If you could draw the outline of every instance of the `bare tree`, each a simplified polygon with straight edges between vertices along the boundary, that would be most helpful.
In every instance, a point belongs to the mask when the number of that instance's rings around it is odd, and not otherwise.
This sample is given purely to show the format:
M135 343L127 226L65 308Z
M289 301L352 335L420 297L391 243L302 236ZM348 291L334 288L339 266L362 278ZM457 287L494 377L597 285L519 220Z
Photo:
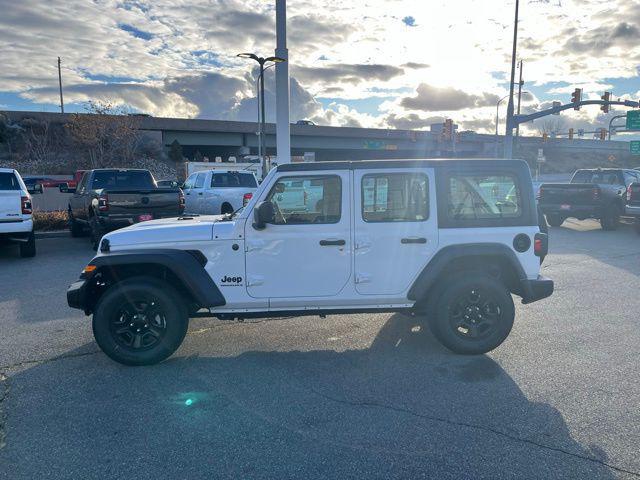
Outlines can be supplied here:
M75 114L67 127L69 133L74 142L87 156L90 168L97 168L126 165L134 161L141 142L141 136L139 132L140 121L138 117L127 114L126 110L108 103L91 101L86 105L87 114Z
M546 134L551 135L560 133L566 129L566 125L565 120L561 117L557 117L555 118L546 118L536 123L537 128L540 136L546 133Z

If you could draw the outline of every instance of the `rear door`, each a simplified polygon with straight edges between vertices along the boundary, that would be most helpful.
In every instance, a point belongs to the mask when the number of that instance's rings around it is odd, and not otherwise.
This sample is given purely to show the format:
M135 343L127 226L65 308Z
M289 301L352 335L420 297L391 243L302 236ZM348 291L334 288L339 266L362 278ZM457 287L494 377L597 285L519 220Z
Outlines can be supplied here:
M16 175L12 172L0 172L0 222L7 222L20 221L22 212L21 195L21 186Z
M433 169L413 169L355 170L354 181L355 279L357 292L364 295L399 295L407 290L435 252L438 242L438 232L435 211L435 186Z

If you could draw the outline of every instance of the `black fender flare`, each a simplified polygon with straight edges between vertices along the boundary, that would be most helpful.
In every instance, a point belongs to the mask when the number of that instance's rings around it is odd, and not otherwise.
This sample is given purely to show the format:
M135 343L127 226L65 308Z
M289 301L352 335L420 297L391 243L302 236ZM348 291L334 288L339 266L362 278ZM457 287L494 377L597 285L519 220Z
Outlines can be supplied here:
M204 267L208 261L202 252L176 249L150 249L146 250L125 250L95 257L88 263L96 267L90 274L82 273L79 282L74 283L68 290L67 295L69 306L87 311L90 311L94 302L89 298L91 290L88 286L92 277L99 272L114 272L117 278L117 267L141 265L157 265L166 268L178 279L193 298L200 308L206 308L222 306L226 304L226 300L213 280ZM72 295L71 289L76 286Z
M484 257L488 256L495 257L499 257L507 261L508 265L513 268L517 276L517 280L521 283L527 279L526 274L514 251L506 245L498 243L472 243L468 244L463 244L447 246L438 251L427 265L423 269L414 282L407 295L408 299L416 302L424 299L430 289L441 275L446 273L446 268L452 261L462 258Z

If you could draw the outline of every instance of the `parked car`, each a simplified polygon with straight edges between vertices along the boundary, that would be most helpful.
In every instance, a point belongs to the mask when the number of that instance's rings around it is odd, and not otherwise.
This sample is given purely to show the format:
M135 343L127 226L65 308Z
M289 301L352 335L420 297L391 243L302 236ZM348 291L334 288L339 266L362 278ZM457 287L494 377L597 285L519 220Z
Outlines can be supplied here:
M85 172L77 188L62 187L61 191L74 194L69 201L68 210L70 230L73 236L80 236L89 228L94 249L104 233L139 222L158 218L177 217L184 212L184 197L180 189L158 188L152 175L148 170L136 169L96 169Z
M257 180L253 172L247 171L223 170L209 170L194 173L189 176L183 186L185 198L185 212L191 214L211 214L216 215L232 213L247 204L258 186Z
M577 170L569 183L544 183L539 190L539 204L542 211L546 216L547 222L552 226L560 226L567 218L572 217L581 220L589 218L598 219L604 230L613 230L617 228L621 217L626 216L625 207L627 187L634 182L640 181L640 172L630 169L602 169L585 169Z
M634 218L634 227L636 232L640 234L640 182L634 182L628 186L627 190L625 210L626 215L630 216Z
M429 323L432 332L450 350L464 354L480 354L498 347L510 333L515 315L512 293L527 304L552 295L554 282L540 275L540 258L547 253L547 236L539 231L537 212L528 164L515 160L395 160L285 164L272 169L247 206L235 215L156 220L110 233L103 237L99 253L84 269L79 280L67 289L68 305L93 315L93 332L98 345L110 358L127 365L153 364L167 358L177 349L186 334L189 317L201 316L198 312L224 320L341 313L401 312L416 316L416 321ZM282 209L279 196L300 183L314 182L320 200L309 206L298 196L299 208Z
M29 189L18 172L14 169L0 168L0 243L18 243L21 257L32 257L36 255L32 202L30 194L42 193L42 184L35 183Z

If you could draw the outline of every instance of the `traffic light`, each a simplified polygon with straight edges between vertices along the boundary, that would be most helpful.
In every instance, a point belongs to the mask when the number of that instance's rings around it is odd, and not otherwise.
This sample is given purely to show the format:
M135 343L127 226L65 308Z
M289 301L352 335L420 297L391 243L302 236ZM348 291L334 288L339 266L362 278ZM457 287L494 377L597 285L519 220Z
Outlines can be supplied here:
M573 139L574 135L574 129L572 128L570 128L568 132L568 137L571 141Z
M601 96L601 99L606 102L609 102L611 97L611 92L604 92L604 95ZM601 106L601 108L602 112L607 113L609 112L609 104L607 103Z
M451 140L453 135L453 120L449 119L446 119L443 125L443 135L445 140Z
M576 88L572 94L571 99L571 101L574 105L574 110L580 110L580 106L578 105L581 101L582 93L582 89L580 88Z
M600 140L606 140L607 133L607 129L605 128L601 128L600 130L600 134L599 136Z

